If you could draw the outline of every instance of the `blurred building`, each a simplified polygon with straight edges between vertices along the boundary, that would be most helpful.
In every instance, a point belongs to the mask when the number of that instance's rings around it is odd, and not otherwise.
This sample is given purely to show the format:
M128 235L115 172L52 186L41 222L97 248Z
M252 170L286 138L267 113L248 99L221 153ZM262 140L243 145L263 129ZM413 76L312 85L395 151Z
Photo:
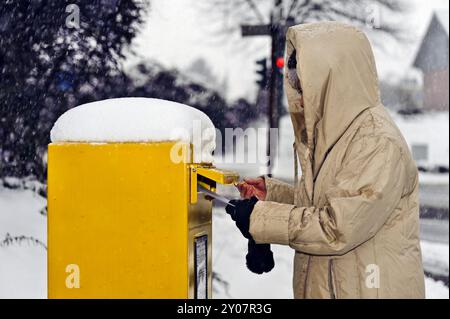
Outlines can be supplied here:
M421 44L414 62L414 66L423 72L423 82L424 98L423 105L424 111L449 111L449 18L449 11L436 11L433 14L430 24Z
M402 78L386 78L380 81L380 88L381 98L384 105L391 110L405 115L409 115L423 113L423 91L422 72L416 69L411 68L404 72Z

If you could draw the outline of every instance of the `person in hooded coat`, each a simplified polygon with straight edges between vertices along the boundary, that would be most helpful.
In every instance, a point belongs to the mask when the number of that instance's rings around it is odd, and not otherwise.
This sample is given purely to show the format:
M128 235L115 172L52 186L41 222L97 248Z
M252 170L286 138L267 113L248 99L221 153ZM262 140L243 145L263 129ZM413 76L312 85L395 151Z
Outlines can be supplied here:
M293 186L266 176L248 180L237 186L245 199L237 201L227 209L244 235L257 244L273 244L288 245L295 250L293 284L294 298L424 298L424 278L419 237L418 171L403 136L381 103L375 62L370 44L364 33L351 26L335 22L325 22L299 25L289 28L286 38L286 53L293 61L297 80L290 75L285 77L285 88L295 135L294 152L296 157L295 182ZM302 175L297 179L299 161Z

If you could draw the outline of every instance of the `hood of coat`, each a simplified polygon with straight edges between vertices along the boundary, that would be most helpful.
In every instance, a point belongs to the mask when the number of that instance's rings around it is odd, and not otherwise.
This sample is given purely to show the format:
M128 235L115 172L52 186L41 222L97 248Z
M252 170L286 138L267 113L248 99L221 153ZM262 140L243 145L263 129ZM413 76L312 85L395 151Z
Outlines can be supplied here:
M311 154L313 176L316 177L325 159L327 154L359 114L368 108L374 107L381 104L378 83L378 78L372 48L365 34L359 30L351 26L336 22L322 22L316 23L299 25L289 28L286 37L286 53L288 57L296 50L297 66L297 74L303 90L304 110L300 106L300 94L290 86L285 76L285 88L297 143L305 143Z

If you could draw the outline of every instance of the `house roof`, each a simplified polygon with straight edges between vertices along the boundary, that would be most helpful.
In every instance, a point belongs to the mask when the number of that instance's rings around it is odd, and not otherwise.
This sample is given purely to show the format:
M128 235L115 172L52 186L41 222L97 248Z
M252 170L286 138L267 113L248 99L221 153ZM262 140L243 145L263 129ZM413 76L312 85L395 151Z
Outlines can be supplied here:
M437 18L445 30L448 36L449 34L449 11L447 10L439 10L435 12L435 14Z
M435 12L435 14L437 18L444 28L448 36L448 10L439 10Z
M448 48L449 38L449 10L440 10L434 12L426 33L422 41L415 59L413 66L420 69L424 72L428 72L436 70L448 69L448 62L449 52Z

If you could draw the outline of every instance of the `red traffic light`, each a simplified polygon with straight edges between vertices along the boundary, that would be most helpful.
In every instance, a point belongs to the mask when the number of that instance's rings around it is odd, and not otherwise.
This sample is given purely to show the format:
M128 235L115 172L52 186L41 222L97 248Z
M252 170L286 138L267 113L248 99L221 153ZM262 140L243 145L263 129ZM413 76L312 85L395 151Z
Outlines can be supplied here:
M283 68L285 64L284 59L283 57L278 57L276 60L276 66L279 68Z

